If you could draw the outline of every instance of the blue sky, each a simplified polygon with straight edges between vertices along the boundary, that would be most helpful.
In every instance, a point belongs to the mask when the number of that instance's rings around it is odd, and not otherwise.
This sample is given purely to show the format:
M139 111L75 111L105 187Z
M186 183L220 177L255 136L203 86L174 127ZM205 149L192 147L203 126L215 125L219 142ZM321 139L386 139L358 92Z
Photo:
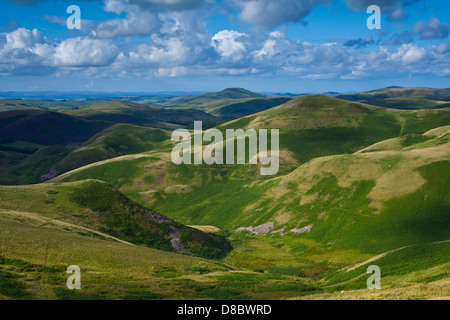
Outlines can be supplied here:
M1 91L213 91L229 87L242 87L259 92L288 92L361 91L394 85L407 86L450 87L450 45L449 41L450 1L397 0L220 0L0 0L0 81ZM81 10L81 30L69 30L66 25L68 5L77 4ZM366 13L367 6L379 5L382 14L380 30L367 29L366 22L370 15Z

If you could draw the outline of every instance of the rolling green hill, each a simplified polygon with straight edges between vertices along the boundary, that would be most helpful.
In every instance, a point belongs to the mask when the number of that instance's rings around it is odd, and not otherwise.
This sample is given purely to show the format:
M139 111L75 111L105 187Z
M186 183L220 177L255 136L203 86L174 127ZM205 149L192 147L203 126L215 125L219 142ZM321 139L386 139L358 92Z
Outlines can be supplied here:
M87 140L112 124L102 121L91 121L59 113L40 110L28 109L0 112L0 184L19 184L34 183L42 181L40 177L49 173L57 162L63 159L70 151Z
M22 110L0 112L0 138L5 139L28 142L43 145L47 145L66 144L83 142L89 139L90 137L111 125L103 121L91 121L74 117L56 112L51 112L39 110L28 109Z
M55 111L59 110L70 109L78 107L88 103L84 101L74 101L66 100L62 101L46 100L41 100L29 99L25 100L19 99L0 99L0 112L4 111L8 111L30 109L39 109L49 111Z
M263 98L265 95L255 93L241 88L229 88L215 93L207 93L199 95L188 95L174 98L166 102L165 101L165 105L172 106L177 106L181 105L188 106L194 106L199 107L205 105L214 101L223 100L221 101L237 100L253 98Z
M169 138L169 133L160 129L156 129L136 126L128 124L116 124L94 136L82 146L72 151L63 159L55 165L59 172L65 172L92 163L107 159L118 157L123 155L139 153L152 150L158 145Z
M202 110L213 115L225 118L236 118L240 116L255 113L281 104L291 99L291 97L273 97L260 94L239 88L228 88L219 92L202 94L200 95L187 95L173 98L162 103L161 105L175 109L186 109L186 108Z
M76 183L59 185L46 184L42 185L7 187L0 187L0 198L9 200L0 202L1 209L23 212L45 217L87 228L136 244L141 244L154 248L170 251L174 251L212 258L222 257L230 248L224 239L201 231L186 227L155 212L138 205L110 186L100 181L89 180ZM27 202L23 201L26 196ZM72 212L77 212L76 216Z
M240 102L228 105L221 108L217 111L218 115L224 118L236 118L260 112L282 104L292 99L289 98L285 98L282 97L278 98L266 98L262 99L258 98L250 100L244 102Z
M446 89L418 88L398 87L387 87L389 88L379 89L361 93L342 95L336 97L346 100L364 103L384 107L397 109L410 110L428 108L450 107L450 90Z
M137 103L120 100L104 101L82 106L76 109L65 110L64 113L92 120L101 120L116 123L126 123L151 127L172 129L189 124L196 120L209 121L217 120L215 117L199 110L193 110L189 109L181 110L170 110L162 107L146 105Z
M63 298L177 298L182 297L224 299L355 299L419 299L448 297L450 238L450 115L450 107L413 110L396 110L319 95L311 95L292 100L273 108L219 125L217 129L280 129L280 170L276 176L260 176L258 165L176 165L171 162L169 134L163 130L121 124L112 126L95 136L59 163L74 161L78 167L86 157L89 163L39 185L0 187L0 227L12 234L1 236L0 246L9 248L0 265L0 283L5 283L0 295L18 298L30 295ZM66 258L75 255L87 271L88 290L79 296L64 290L61 278L64 268L73 263ZM380 266L382 274L382 290L366 290L367 268L371 263ZM159 262L136 258L137 255L158 257L160 253L144 246L176 251L221 260L214 262L172 253ZM48 266L41 281L44 291L31 289L40 269ZM21 233L41 244L35 252L31 251L31 241ZM67 244L68 240L80 242L83 251ZM53 237L66 244L62 248L50 241ZM103 272L100 267L105 260L110 262ZM129 280L120 271L128 268ZM133 249L126 253L129 243L134 243ZM108 253L102 252L108 242ZM89 255L101 262L90 261Z
M281 106L236 120L217 127L223 131L229 128L268 128L280 128L280 168L279 175L287 174L301 165L315 158L324 156L353 153L380 141L406 135L420 135L431 129L450 123L449 109L418 111L399 111L375 107L323 96L309 96L291 101ZM165 188L175 185L199 185L222 184L232 181L257 180L265 177L260 176L258 167L245 165L223 166L193 165L173 165L170 160L170 146L164 145L161 149L155 148L150 152L139 155L109 160L75 170L60 177L65 181L72 181L93 177L105 181L118 188L123 188L135 193L140 198L138 194L155 188ZM150 183L143 180L145 176L159 177ZM121 166L126 166L130 174L120 171Z
M449 199L447 190L450 164L450 134L448 126L428 131L420 138L416 135L406 135L385 143L380 142L383 148L372 146L353 154L329 156L313 159L286 175L261 181L232 181L225 184L182 185L140 193L140 197L147 198L146 205L187 224L215 226L227 231L235 249L222 261L249 272L263 272L274 277L283 276L292 279L312 278L321 281L322 285L293 296L300 298L306 294L319 298L334 298L342 290L349 291L343 297L390 298L395 299L407 297L420 298L446 295L443 285L448 278L446 252L450 252L448 243L438 243L449 239ZM370 258L382 267L384 286L383 297L365 289L365 265L357 265ZM103 163L108 172L113 172L106 164L131 165L126 160ZM235 232L238 227L256 227L251 231ZM354 271L344 274L341 268L354 266ZM279 289L285 293L289 292L290 285L286 284ZM257 227L268 223L272 224L266 231ZM402 263L408 257L414 260L414 265ZM205 175L208 168L204 167L195 173ZM154 161L154 171L162 164ZM405 291L399 292L399 286L405 286ZM438 260L433 252L441 252ZM113 182L113 175L105 179Z

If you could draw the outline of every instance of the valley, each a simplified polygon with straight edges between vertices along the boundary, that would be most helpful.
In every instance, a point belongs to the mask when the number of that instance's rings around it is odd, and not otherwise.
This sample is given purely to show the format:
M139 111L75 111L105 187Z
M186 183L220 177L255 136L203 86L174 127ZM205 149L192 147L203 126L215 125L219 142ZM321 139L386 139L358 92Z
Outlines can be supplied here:
M273 96L233 88L214 93L173 97L146 97L139 101L111 100L83 104L67 103L51 111L10 106L0 113L0 298L9 299L401 299L450 299L450 124L449 89L390 87L369 92L334 97L323 95ZM260 164L212 164L173 164L170 153L176 143L171 140L172 131L178 128L192 129L195 120L224 132L228 129L279 129L279 170L275 176L260 175ZM83 274L83 290L71 291L65 288L66 267L74 264L80 266ZM372 264L380 266L382 290L371 290L366 288L366 268Z

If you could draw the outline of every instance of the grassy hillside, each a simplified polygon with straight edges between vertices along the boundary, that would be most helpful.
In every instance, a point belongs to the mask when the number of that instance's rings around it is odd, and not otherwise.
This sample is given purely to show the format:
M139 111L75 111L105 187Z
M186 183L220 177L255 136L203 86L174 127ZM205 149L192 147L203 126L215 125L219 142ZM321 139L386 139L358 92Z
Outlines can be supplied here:
M83 145L71 152L55 166L60 172L64 172L92 163L107 159L113 158L124 155L139 153L152 150L162 142L169 139L169 133L160 129L156 129L136 126L127 124L117 124L110 127L93 137Z
M216 100L236 100L254 98L261 98L265 95L255 93L241 88L229 88L223 90L219 92L211 93L207 93L199 95L188 95L174 98L164 103L169 106L178 106L182 105L187 106L187 105L194 106L198 107L206 104Z
M312 150L314 142L328 146L325 156L315 154L293 169L266 180L259 179L256 172L246 166L171 165L167 154L156 150L138 157L110 160L71 172L61 177L61 182L95 177L103 180L118 188L140 203L185 224L215 226L227 232L234 248L224 261L241 269L254 272L320 279L326 284L335 285L334 276L331 272L405 246L420 246L449 239L450 221L448 215L450 204L447 190L450 164L450 148L448 126L425 131L448 122L448 110L410 111L386 110L334 99L312 96L220 126L222 130L230 127L257 128L279 127L291 134L298 125L303 136L309 130ZM434 294L424 290L421 296L416 289L422 278L407 277L411 269L391 276L390 284L394 288L405 281L415 290L402 292L397 298L406 295L421 297ZM433 270L442 275L443 268L441 261L424 257L422 271ZM393 137L366 147L360 143L363 132L369 137L372 128L373 137ZM290 144L282 144L283 134L279 143L297 156ZM347 135L336 135L336 128L350 131ZM316 135L319 130L331 130L327 135ZM360 280L351 290L364 288ZM297 143L308 148L306 138ZM445 273L435 281L447 281ZM329 289L334 292L346 286L336 286ZM129 178L123 180L125 167L129 173ZM141 176L159 177L144 181ZM439 284L435 294L443 295ZM348 152L340 152L342 143ZM317 297L327 297L327 293L322 293ZM239 227L248 230L236 232ZM395 289L390 298L396 298ZM295 159L290 164L301 162Z
M221 108L217 111L218 115L225 118L236 118L260 112L282 104L292 99L286 98L281 97L279 98L270 98L260 99L258 98L243 102L240 102L228 105Z
M95 152L90 160L106 155L119 157L103 160L72 170L46 183L30 186L0 187L0 225L8 234L0 233L0 245L8 249L0 258L0 282L4 284L0 297L115 298L125 299L132 297L155 299L187 297L221 299L306 299L419 299L448 297L450 238L450 195L447 190L450 183L450 109L393 110L325 96L315 95L298 98L282 105L217 126L222 131L232 128L280 129L280 170L277 176L261 176L256 165L174 165L170 159L171 144L166 131L125 125L115 125L94 137L79 150L87 153L79 158L89 158L91 147ZM66 258L72 255L76 256L86 271L87 290L79 294L65 291L62 274L66 266L74 263ZM380 266L382 274L382 290L366 290L367 268L371 263ZM220 260L215 262L200 260L187 255L169 254L161 261L150 261L135 256L158 257L159 252L146 247L183 252ZM80 249L75 249L67 241L76 241L82 244ZM31 251L33 241L40 244L36 252ZM123 278L122 268L127 268L130 278ZM65 245L53 244L52 238L59 239ZM77 160L74 152L67 158Z
M63 111L64 113L81 117L87 119L107 121L115 123L127 123L152 127L171 129L189 124L196 120L209 121L217 120L215 117L199 110L193 110L189 109L183 110L170 110L165 108L118 100L113 101L104 101L82 106L76 109L67 110Z
M91 121L55 112L51 112L39 110L28 109L26 110L0 112L0 138L18 141L23 141L43 145L67 144L87 141L90 137L111 125L103 121Z
M322 291L316 281L291 276L234 271L227 266L217 262L178 254L91 236L85 232L76 232L70 228L42 222L27 217L19 219L8 212L0 211L0 295L0 299L64 299L68 300L119 299L127 300L168 299L272 299L291 298ZM78 265L81 269L81 290L68 290L65 285L68 277L66 270L69 265Z
M53 177L51 171L55 164L64 158L72 150L99 132L112 124L101 121L91 121L58 113L39 110L28 109L0 112L0 184L21 184L34 183L42 181L41 176L48 174Z
M374 90L360 93L336 96L339 98L346 100L359 102L389 108L409 110L429 108L450 107L450 90L446 89L417 88L399 87L389 87L387 88Z
M280 176L289 173L300 165L318 157L333 155L353 153L380 141L400 136L420 135L430 129L450 123L449 109L418 111L400 111L383 109L324 96L309 96L291 101L281 106L227 123L218 127L222 132L228 128L280 128ZM210 166L206 165L174 165L170 159L170 148L165 145L160 149L156 148L151 152L131 157L122 157L115 160L107 161L76 170L61 177L61 181L73 181L92 178L103 180L131 195L135 199L141 198L141 194L150 190L170 187L174 185L187 185L196 186L217 184L226 188L225 183L262 179L257 166L237 165Z
M175 251L213 258L222 257L229 249L228 245L224 239L190 228L181 225L155 212L138 205L105 183L93 180L89 180L73 184L55 185L50 184L29 186L5 187L0 187L0 198L9 200L0 202L0 208L42 216L101 232L135 244L142 244L150 247L164 250ZM27 201L23 201L26 197Z
M72 101L66 100L62 101L44 100L34 100L10 99L0 99L0 112L4 111L8 111L30 109L39 109L49 111L54 111L66 109L70 109L78 107L88 103L84 101Z

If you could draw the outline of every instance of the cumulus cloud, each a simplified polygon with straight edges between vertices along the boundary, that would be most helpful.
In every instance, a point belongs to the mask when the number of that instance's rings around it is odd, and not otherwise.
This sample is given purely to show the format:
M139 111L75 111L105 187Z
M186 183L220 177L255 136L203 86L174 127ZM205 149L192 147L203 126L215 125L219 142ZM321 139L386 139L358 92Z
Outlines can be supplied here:
M79 67L98 67L110 65L115 59L118 53L118 49L117 46L106 40L93 39L76 37L67 39L58 44L55 48L54 59L54 64L58 66Z
M345 45L336 42L326 43L316 43L288 39L283 32L277 30L259 38L251 37L247 34L233 30L223 30L209 36L204 25L196 21L194 17L187 17L180 13L172 13L162 17L163 25L160 33L152 35L152 42L136 44L125 43L121 45L110 39L99 39L92 36L70 38L63 40L48 39L38 29L30 30L22 28L6 33L0 33L0 73L5 74L15 74L23 72L78 72L85 70L95 74L100 68L112 77L127 74L139 77L174 77L185 74L222 75L260 74L269 75L292 75L311 80L338 78L345 79L357 79L369 77L380 72L447 74L450 57L450 45L444 44L423 47L413 43L403 44L396 48L389 48L383 45L377 50L356 50L361 44L374 42L372 38L360 39L350 41Z
M232 60L240 60L243 56L243 55L247 50L245 45L244 40L247 35L233 30L222 30L213 36L211 40L211 46L223 57Z
M257 57L268 56L273 56L280 53L280 49L285 46L279 42L283 42L286 43L285 39L284 41L284 36L280 31L276 30L277 31L274 31L269 34L269 38L265 41L263 46L261 49L253 51L253 55Z
M114 61L118 53L117 46L106 40L93 39L87 38L70 38L59 42L48 40L41 32L36 29L30 30L24 28L20 28L4 35L3 41L4 43L0 51L0 64L9 64L8 71L13 73L16 70L21 70L27 67L31 69L37 67L55 68L62 67L97 67L109 65Z
M284 0L273 1L273 0L242 0L233 2L242 10L239 16L241 22L264 28L271 29L280 25L292 22L298 22L307 17L314 7L331 1L326 0L304 0L300 1Z
M398 48L397 52L392 53L389 57L389 61L399 62L403 66L408 66L413 64L417 64L424 61L427 56L427 51L423 48L419 47L415 44L404 44Z
M430 17L429 21L421 20L416 23L413 28L412 33L420 35L421 39L440 39L447 38L449 33L449 24L441 24L438 18Z
M4 47L5 50L9 51L15 49L24 49L28 50L33 47L38 43L43 43L45 40L44 35L40 31L36 29L30 30L23 28L19 28L5 35L7 41Z
M174 38L170 38L163 43L159 45L155 45L141 44L136 51L131 51L128 56L132 60L128 61L135 64L145 65L156 66L166 66L164 67L180 65L185 61L188 56L189 47L188 49L180 39Z

